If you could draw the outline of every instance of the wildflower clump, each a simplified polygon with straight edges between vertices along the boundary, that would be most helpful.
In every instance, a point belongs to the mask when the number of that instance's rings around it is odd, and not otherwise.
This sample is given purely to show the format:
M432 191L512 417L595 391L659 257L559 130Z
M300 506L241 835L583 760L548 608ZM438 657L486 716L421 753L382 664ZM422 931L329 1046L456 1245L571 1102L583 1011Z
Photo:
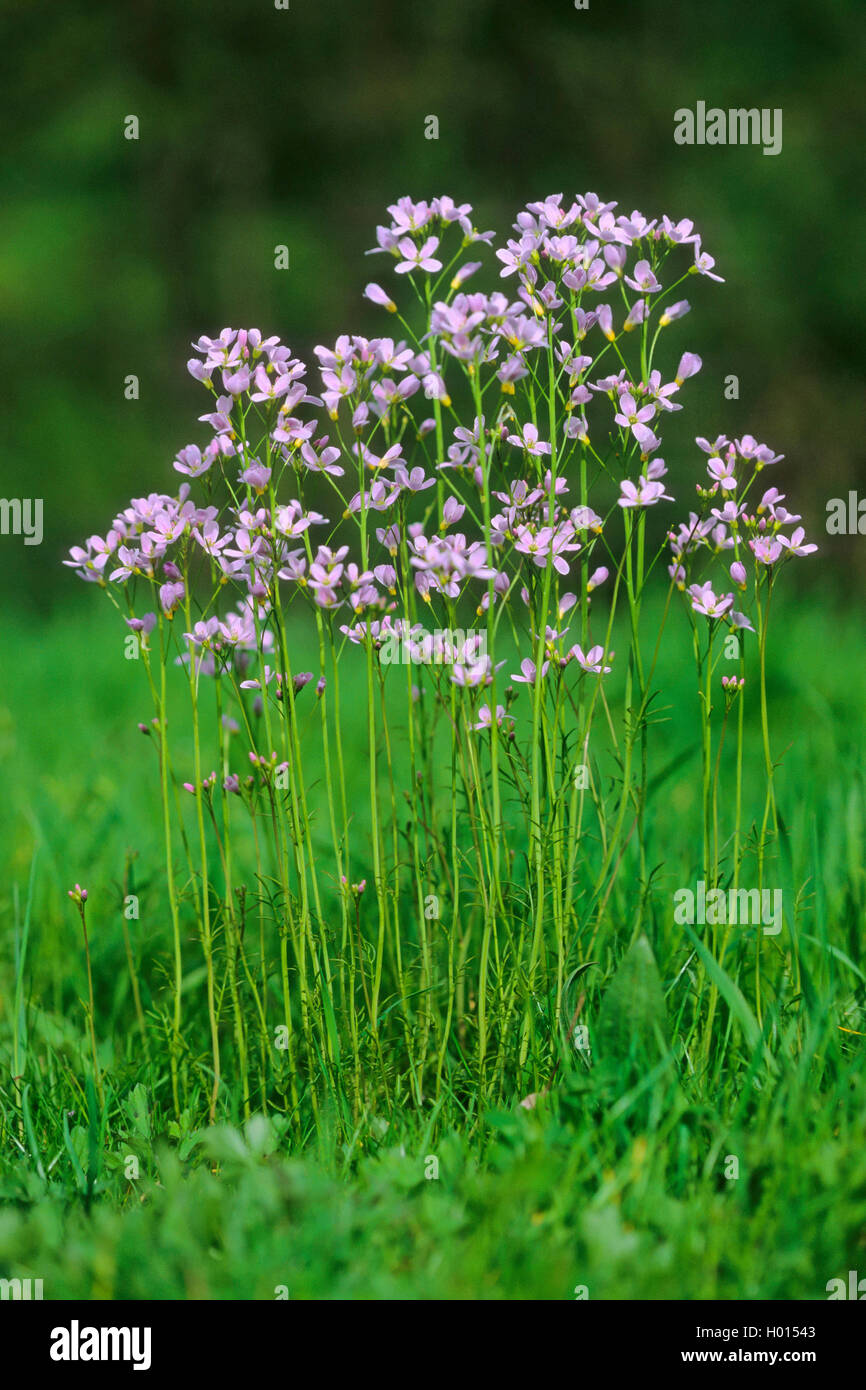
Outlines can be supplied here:
M242 1078L244 1106L285 1103L298 1130L327 1100L347 1133L371 1103L426 1105L446 1089L509 1098L550 1074L568 1037L567 982L616 924L610 911L627 879L649 892L648 815L654 783L650 721L661 627L679 602L691 632L702 756L703 836L695 855L707 886L742 874L747 854L739 777L728 832L718 824L718 778L728 718L738 720L735 755L741 767L747 732L742 713L756 688L767 786L761 830L749 870L761 882L776 819L764 668L771 597L781 569L814 551L780 491L760 478L783 457L751 436L702 438L671 467L662 454L667 417L681 410L702 360L683 339L691 278L722 282L691 221L627 215L592 194L529 203L502 247L449 197L395 203L375 236L383 273L364 290L400 337L347 335L315 349L315 375L278 337L231 327L196 342L187 369L205 394L200 436L176 452L174 488L140 496L66 561L83 580L105 587L140 646L155 708L152 723L139 725L157 747L166 891L174 939L171 1006L166 1010L175 1103L181 1106L192 1056L184 1041L190 918L203 954L213 1115L226 1063ZM712 703L720 649L732 635L740 640L738 675L724 678L722 708ZM349 780L349 753L364 747L363 809ZM317 654L316 670L296 670L300 631ZM712 1024L713 991L691 1001L696 1023ZM186 671L183 714L166 674L177 663ZM681 490L692 499L684 521L670 520ZM168 732L184 722L189 740L172 747ZM655 631L646 632L651 590Z

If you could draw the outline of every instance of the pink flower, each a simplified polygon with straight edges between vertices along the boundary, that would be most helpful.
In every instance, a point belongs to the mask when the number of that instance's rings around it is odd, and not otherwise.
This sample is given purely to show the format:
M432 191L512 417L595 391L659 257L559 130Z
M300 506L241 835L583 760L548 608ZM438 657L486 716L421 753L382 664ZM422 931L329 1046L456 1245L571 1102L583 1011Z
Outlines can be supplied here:
M625 281L633 290L643 293L654 293L662 288L659 282L646 259L641 259L635 264L633 276L626 276Z
M714 592L710 583L706 582L702 585L694 584L690 586L688 591L694 610L710 618L721 618L732 608L734 600L733 594L718 597Z
M670 306L662 313L659 322L661 326L666 326L675 320L683 316L690 311L690 306L687 300L681 300Z
M682 385L684 381L699 372L702 366L702 359L696 354L687 352L682 355L677 371L675 379L677 386Z
M774 564L781 556L783 552L783 547L781 540L765 536L750 539L749 544L757 560L767 566Z
M575 644L568 653L568 657L575 660L585 672L599 675L609 673L612 668L602 664L604 653L603 647L599 645L594 646L585 654L579 644ZM610 652L609 657L613 658L614 653Z
M396 273L402 274L410 273L417 269L433 272L442 269L442 262L434 258L433 253L438 248L439 238L431 236L418 248L410 237L403 237L397 244L397 249L403 260L395 267Z
M397 306L385 290L377 284L371 282L366 287L364 293L365 298L393 313L397 311Z
M659 446L661 441L646 424L638 422L632 425L632 432L641 449L641 458L645 461Z
M625 428L649 422L654 417L656 410L654 404L648 404L638 409L633 396L628 392L624 392L620 397L618 402L619 408L615 416L615 422Z
M535 685L536 681L536 664L531 660L527 658L521 661L520 670L520 674L512 673L512 679L517 683L523 683L529 685ZM545 661L540 669L542 679L549 669L549 662Z
M478 722L470 727L472 731L477 732L483 731L492 727L492 715L489 706L485 704L480 706L477 712ZM496 723L498 727L502 727L504 719L508 719L513 726L513 717L507 715L504 706L496 705Z
M714 456L710 458L707 467L707 472L710 480L725 491L735 491L737 484L734 470L735 458L733 451L729 450L724 458Z
M780 535L777 542L793 555L802 556L815 552L818 547L813 543L803 544L805 533L803 527L796 527L790 538Z
M715 265L715 259L707 253L702 253L700 249L700 238L695 241L695 263L692 269L692 273L700 274L719 282L723 283L723 277L713 272L713 268Z
M522 448L528 453L537 456L551 453L550 444L540 440L537 427L531 423L527 423L519 433L507 435L507 441L513 445Z
M624 508L641 507L653 505L661 500L673 500L664 490L664 484L659 481L649 481L646 477L641 476L637 485L628 480L622 481L620 485L621 495L617 504Z

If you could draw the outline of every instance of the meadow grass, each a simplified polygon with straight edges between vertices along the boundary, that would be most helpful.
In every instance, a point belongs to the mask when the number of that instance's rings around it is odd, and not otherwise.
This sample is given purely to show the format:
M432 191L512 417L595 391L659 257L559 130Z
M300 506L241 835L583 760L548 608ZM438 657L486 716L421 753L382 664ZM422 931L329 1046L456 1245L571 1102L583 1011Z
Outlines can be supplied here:
M702 813L700 720L686 634L663 644L658 675L666 704L654 710L655 767L663 770L645 830L647 878L618 877L600 931L573 987L592 1050L569 1049L552 1036L541 1072L536 1050L489 1088L456 1037L439 1094L413 1106L393 1073L380 1089L373 1078L351 1117L326 1093L315 1121L293 1127L287 1078L276 1067L266 1112L247 1117L233 1052L229 1010L221 1020L226 1056L215 1126L207 1125L212 1096L203 967L190 957L184 975L185 1051L181 1111L173 1105L166 1017L171 1007L171 924L158 822L159 774L152 741L136 729L150 715L142 663L124 660L117 618L82 604L39 626L9 615L2 625L0 743L6 786L0 809L0 1064L0 1275L44 1278L47 1297L176 1298L370 1297L569 1298L584 1287L592 1298L821 1298L828 1280L863 1263L866 1234L866 1155L862 1146L864 1013L861 953L866 823L863 780L861 624L827 595L788 596L774 636L768 695L773 709L780 838L771 869L790 906L781 938L764 938L763 1017L758 1025L754 989L755 932L725 956L724 973L672 915L672 892L694 882ZM361 833L369 827L367 746L347 742L346 789ZM80 925L66 890L87 883L93 1016ZM694 1031L692 1001L709 980L719 997L713 1030ZM346 705L365 699L362 658L343 675ZM755 805L764 769L747 760L745 805ZM311 738L307 768L311 797L324 774ZM292 631L294 669L303 669L309 635ZM130 892L140 899L140 918L126 921L121 904ZM818 658L816 633L833 633L833 650ZM607 698L614 709L624 698L614 671ZM530 1090L540 1097L531 1112L518 1104ZM377 1052L370 1041L363 1053L373 1073Z

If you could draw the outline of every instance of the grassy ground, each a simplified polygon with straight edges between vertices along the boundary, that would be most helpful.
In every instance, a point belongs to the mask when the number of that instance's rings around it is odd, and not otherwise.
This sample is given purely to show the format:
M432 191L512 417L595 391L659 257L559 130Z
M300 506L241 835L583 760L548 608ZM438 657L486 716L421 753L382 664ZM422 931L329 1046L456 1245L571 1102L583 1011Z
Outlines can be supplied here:
M678 1025L696 960L668 907L671 889L695 877L690 851L700 798L694 680L684 633L663 654L662 764L673 768L656 806L649 844L656 888L635 931L626 883L611 900L612 926L586 988L593 1065L573 1057L532 1113L518 1107L519 1093L490 1109L464 1096L425 1113L367 1113L351 1139L332 1137L327 1114L302 1151L291 1152L283 1116L276 1112L244 1124L228 1077L218 1126L205 1130L206 1086L191 1089L181 1121L171 1118L166 1056L156 1023L167 987L161 963L167 939L153 750L136 726L150 716L143 671L124 659L116 619L88 596L80 608L40 627L9 620L0 627L0 762L5 772L0 828L0 1276L43 1278L46 1297L575 1298L822 1298L827 1281L866 1262L866 1154L862 1142L866 1017L861 943L866 888L862 628L855 616L789 597L773 638L771 690L784 836L777 872L792 900L798 973L768 999L764 1037L754 1033L747 947L724 982L714 1050L705 1064L692 1057ZM77 881L89 886L98 1055L106 1090L100 1105L90 1075L85 972L79 925L65 891ZM148 1041L138 1027L120 905L125 889L141 895L141 919L127 925ZM367 768L361 745L348 777L362 787ZM191 970L185 979L191 1009L201 981Z

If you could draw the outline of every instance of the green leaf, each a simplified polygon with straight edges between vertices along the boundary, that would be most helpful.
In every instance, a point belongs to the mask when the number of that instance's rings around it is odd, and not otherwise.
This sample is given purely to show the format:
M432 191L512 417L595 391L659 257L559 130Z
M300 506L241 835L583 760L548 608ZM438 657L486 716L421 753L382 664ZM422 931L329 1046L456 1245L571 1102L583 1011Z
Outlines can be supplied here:
M70 1132L67 1113L64 1109L63 1116L63 1129L64 1143L71 1162L76 1183L79 1191L83 1194L87 1192L87 1180Z
M669 1051L666 1012L662 984L653 952L646 935L642 934L635 941L622 959L604 996L595 1031L595 1040L601 1064L605 1067L615 1066L622 1072L628 1071L628 1065L653 1066Z
M133 1133L144 1141L149 1143L152 1137L152 1129L148 1105L147 1090L143 1083L139 1082L131 1091L125 1101L124 1106L131 1121Z
M31 1155L34 1161L38 1175L42 1181L46 1178L36 1137L29 1104L29 1096L30 1086L28 1082L23 1088L21 1095L21 1105L24 1127Z
M705 966L708 975L727 1004L733 1016L740 1025L748 1047L754 1051L762 1044L761 1029L745 998L737 985L724 970L704 944L689 926L685 925L685 929ZM764 1043L765 1059L770 1070L775 1074L778 1069L775 1059Z

